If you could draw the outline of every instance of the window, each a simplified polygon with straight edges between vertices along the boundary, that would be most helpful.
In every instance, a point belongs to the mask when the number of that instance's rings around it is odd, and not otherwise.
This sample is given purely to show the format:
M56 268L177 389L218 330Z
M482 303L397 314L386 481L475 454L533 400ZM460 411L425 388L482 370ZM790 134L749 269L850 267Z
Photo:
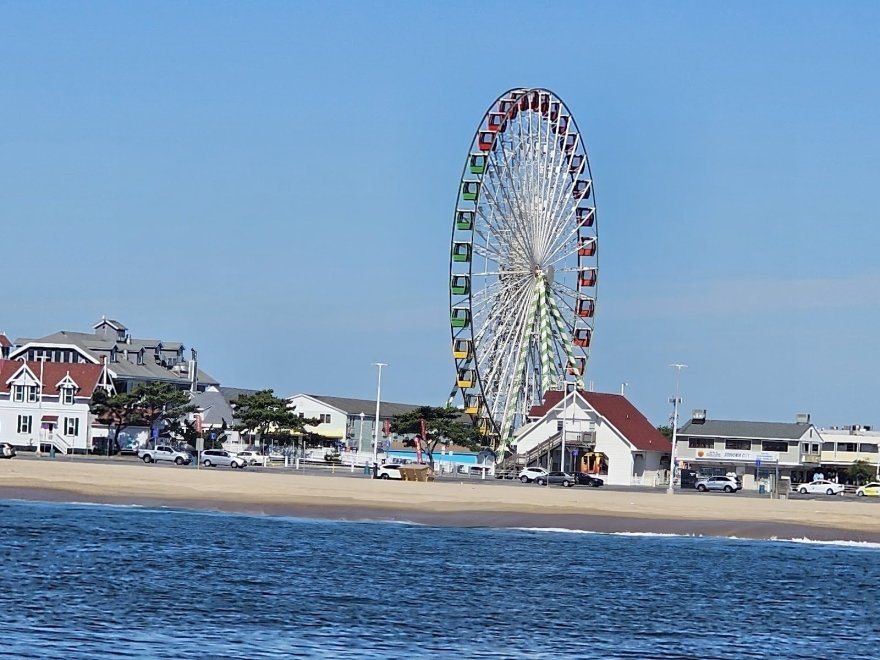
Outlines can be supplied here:
M38 399L38 386L27 386L27 402L36 402Z
M331 419L331 415L329 414L320 414L320 422L323 423L330 423Z
M73 417L65 417L65 435L77 436L79 427L79 418Z
M816 454L820 453L820 445L817 443L812 443L811 448L811 453Z
M834 452L835 448L834 443L832 442L825 442L822 446L822 451Z
M784 453L788 451L789 447L788 443L783 441L762 441L762 451L771 452L775 452Z
M838 443L838 451L847 452L857 452L857 443Z
M563 429L563 420L557 420L557 432L561 432Z
M860 452L867 453L878 453L878 444L874 443L861 443L859 448Z
M32 432L32 416L18 415L18 433L27 434Z
M22 385L13 385L13 400L17 402L24 402L24 395L25 387Z
M751 441L746 439L727 439L725 442L725 449L732 450L742 450L749 451L751 448Z
M713 449L715 444L714 439L710 438L691 438L688 442L688 448L706 448Z
M306 415L302 412L301 412L299 413L298 414L299 418L303 419L305 416Z
M64 387L62 391L62 400L65 405L73 405L74 403L75 392L74 388L70 387Z

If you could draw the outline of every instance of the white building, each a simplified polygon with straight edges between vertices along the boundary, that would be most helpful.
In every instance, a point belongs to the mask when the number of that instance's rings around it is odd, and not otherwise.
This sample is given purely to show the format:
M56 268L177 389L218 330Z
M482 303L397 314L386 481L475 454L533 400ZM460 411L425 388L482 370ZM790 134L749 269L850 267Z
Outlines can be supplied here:
M21 450L38 449L49 451L51 447L62 453L87 453L91 447L92 433L89 406L92 394L106 376L102 365L79 363L27 362L19 360L0 360L0 438Z
M671 444L623 395L571 390L563 399L563 391L550 391L545 394L543 405L534 407L530 412L528 424L521 428L515 440L518 463L525 465L540 465L556 471L562 467L562 443L564 431L565 446L564 467L566 471L588 472L599 475L608 485L661 485L667 481Z

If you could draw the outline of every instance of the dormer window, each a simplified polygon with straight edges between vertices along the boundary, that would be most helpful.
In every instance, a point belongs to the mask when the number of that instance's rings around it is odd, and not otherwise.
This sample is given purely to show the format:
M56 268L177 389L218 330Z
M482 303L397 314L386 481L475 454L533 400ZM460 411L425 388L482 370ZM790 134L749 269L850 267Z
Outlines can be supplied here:
M64 387L62 390L62 400L63 404L68 405L73 405L75 401L75 389L72 387Z
M13 385L13 401L18 402L23 402L25 397L25 385Z
M38 385L26 386L27 394L27 402L37 402L38 398Z
M144 363L144 351L142 348L137 354L137 364L139 365L143 365Z

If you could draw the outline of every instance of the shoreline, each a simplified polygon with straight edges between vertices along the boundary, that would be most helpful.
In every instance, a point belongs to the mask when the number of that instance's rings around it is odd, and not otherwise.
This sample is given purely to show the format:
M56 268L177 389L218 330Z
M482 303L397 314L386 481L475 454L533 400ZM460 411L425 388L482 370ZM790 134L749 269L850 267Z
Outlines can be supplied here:
M552 488L533 489L510 485L493 485L447 482L406 482L283 473L161 467L133 464L12 461L0 464L0 499L126 505L347 521L390 521L449 527L559 529L602 533L665 534L754 539L837 541L880 543L880 521L871 503L848 501L792 500L767 500L729 496L673 496L657 493Z

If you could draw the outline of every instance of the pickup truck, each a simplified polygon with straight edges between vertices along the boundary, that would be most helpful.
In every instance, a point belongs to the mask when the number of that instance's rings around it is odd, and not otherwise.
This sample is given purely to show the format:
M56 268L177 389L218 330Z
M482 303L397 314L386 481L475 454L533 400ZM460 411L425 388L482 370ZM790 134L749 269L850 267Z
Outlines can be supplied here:
M162 461L174 462L178 465L182 465L191 463L192 457L189 453L177 451L173 447L165 445L160 445L153 449L145 448L138 450L138 458L142 459L145 463L150 463Z

